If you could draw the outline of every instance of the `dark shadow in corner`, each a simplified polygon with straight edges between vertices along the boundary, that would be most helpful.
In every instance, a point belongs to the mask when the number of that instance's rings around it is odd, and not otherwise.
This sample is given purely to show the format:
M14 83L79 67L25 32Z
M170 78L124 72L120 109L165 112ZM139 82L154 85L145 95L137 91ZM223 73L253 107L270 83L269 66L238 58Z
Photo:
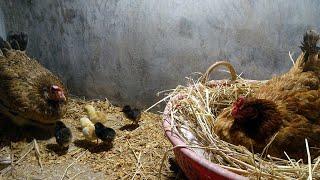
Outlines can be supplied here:
M132 131L138 128L139 126L139 124L128 124L126 125L125 125L120 128L118 128L122 131L127 130L128 131Z
M98 145L96 142L92 142L87 140L75 140L74 142L75 146L85 149L89 150L92 153L98 153L108 151L112 149L113 145L112 143L104 143L100 141Z

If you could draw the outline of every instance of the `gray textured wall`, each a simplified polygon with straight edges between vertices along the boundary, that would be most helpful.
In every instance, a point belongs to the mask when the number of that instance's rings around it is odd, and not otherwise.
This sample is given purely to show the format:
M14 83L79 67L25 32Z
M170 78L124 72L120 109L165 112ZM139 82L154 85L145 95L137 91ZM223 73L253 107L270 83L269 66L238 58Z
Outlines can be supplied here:
M155 102L155 93L161 90L168 89L185 82L184 77L196 71L204 71L210 64L219 59L229 59L239 72L244 72L242 76L254 79L263 79L287 70L291 64L288 55L288 51L299 53L298 46L301 40L303 32L310 27L318 28L320 24L319 1L283 0L235 0L229 1L211 0L78 0L0 0L0 6L3 12L6 27L0 27L0 32L7 30L26 31L30 37L28 53L38 59L45 66L60 76L70 89L73 94L93 98L107 97L116 103L122 104L126 102L140 106L147 106ZM0 20L3 20L2 15L0 10Z
M5 25L4 16L2 9L0 7L0 36L3 37L6 35Z

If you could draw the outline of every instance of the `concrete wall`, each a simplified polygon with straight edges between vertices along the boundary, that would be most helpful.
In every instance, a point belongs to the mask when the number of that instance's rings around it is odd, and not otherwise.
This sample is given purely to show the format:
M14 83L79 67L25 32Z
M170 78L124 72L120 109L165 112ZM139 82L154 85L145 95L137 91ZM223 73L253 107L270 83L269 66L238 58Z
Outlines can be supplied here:
M185 77L196 71L205 71L207 67L215 61L221 59L229 59L239 72L243 72L243 76L253 79L264 79L285 71L290 67L291 63L288 57L288 51L300 53L298 46L306 29L313 26L318 30L320 23L320 1L282 0L273 1L269 0L232 0L228 1L214 0L71 0L0 0L0 5L5 17L5 30L26 31L30 36L30 42L27 50L30 55L36 57L45 66L60 76L70 89L73 94L93 98L100 98L107 97L116 103L122 104L127 103L145 107L155 102L155 93L161 90L172 88L179 84L184 84ZM0 32L5 31L0 28Z
M3 37L6 35L5 24L5 18L2 10L0 7L0 36Z

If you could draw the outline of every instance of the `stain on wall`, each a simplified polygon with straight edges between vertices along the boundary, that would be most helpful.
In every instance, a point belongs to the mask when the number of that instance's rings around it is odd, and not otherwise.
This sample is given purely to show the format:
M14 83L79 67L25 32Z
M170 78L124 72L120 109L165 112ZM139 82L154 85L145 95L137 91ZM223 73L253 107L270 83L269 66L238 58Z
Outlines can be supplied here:
M155 94L159 91L172 88L179 84L185 84L185 77L194 72L204 72L206 68L217 60L226 59L236 66L238 73L243 72L243 77L254 79L265 79L288 70L291 65L288 55L288 51L294 52L295 58L300 52L298 46L305 30L312 27L318 29L320 22L319 7L320 1L282 0L278 1L260 0L256 1L250 0L229 1L211 0L109 0L79 1L65 0L50 1L46 0L30 0L26 1L13 0L4 2L0 0L0 8L2 9L6 30L25 31L30 35L30 42L27 50L30 55L36 57L42 64L61 77L73 94L90 98L108 98L118 105L127 103L146 108L157 100ZM228 77L223 73L215 73L214 78Z

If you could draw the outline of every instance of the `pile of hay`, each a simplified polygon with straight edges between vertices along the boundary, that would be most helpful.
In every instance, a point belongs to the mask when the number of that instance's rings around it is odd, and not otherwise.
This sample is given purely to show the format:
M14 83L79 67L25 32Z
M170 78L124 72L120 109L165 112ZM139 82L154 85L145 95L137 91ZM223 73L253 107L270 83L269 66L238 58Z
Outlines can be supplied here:
M164 116L168 116L171 120L172 131L178 134L183 141L199 155L217 164L226 169L236 173L251 178L274 179L295 179L320 178L319 164L320 158L317 158L314 163L304 164L300 161L296 161L292 159L281 159L269 156L266 152L259 154L254 154L242 146L237 146L221 140L213 131L216 118L223 109L230 106L239 96L249 96L253 94L255 89L259 87L265 81L255 81L245 80L237 76L230 64L224 62L213 65L204 75L203 77L196 81L189 79L189 86L179 86L170 93L167 97L169 100ZM226 65L229 69L232 75L232 80L213 81L207 82L208 75L218 65ZM309 148L306 141L306 154Z

